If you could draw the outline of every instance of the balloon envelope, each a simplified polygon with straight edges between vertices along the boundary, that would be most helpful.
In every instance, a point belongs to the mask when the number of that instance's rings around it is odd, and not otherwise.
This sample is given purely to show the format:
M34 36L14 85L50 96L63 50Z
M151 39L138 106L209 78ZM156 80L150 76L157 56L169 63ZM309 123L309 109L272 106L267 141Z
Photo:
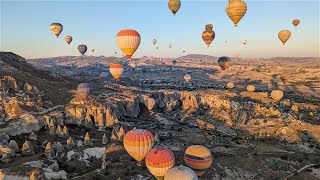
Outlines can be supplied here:
M188 83L189 83L191 79L191 75L187 74L184 76L184 80Z
M154 137L150 131L143 129L133 129L125 134L123 142L124 146L124 147L128 153L129 154L137 161L139 166L141 162L145 157L151 149L154 143Z
M291 36L291 32L288 30L283 30L278 33L278 37L281 41L283 44L284 46L285 44L289 39Z
M225 56L221 57L218 59L218 63L220 67L224 70L230 65L231 61L229 57L223 57Z
M234 88L234 83L230 82L228 83L227 84L227 88L230 89Z
M252 92L256 91L255 90L255 86L251 85L248 85L247 87L247 91Z
M199 145L194 145L187 148L184 155L184 161L186 165L194 170L198 176L202 176L206 171L208 169L209 169L212 163L212 158L211 151L207 148L203 146Z
M271 97L273 98L275 102L277 102L281 100L284 94L283 95L283 91L279 90L273 90L271 93Z
M170 150L166 148L162 147L158 147L150 150L145 159L146 165L148 169L151 174L158 178L164 176L167 170L174 166L175 162L175 158L173 152Z
M112 76L117 80L119 80L121 77L124 71L124 67L120 64L114 64L110 65L109 71Z
M57 39L58 37L62 31L63 29L63 28L62 24L58 23L52 23L50 26L50 30L52 31L55 36L56 34Z
M156 39L153 39L152 42L153 45L155 45L157 41Z
M233 22L235 25L236 26L245 14L247 10L247 6L245 2L242 0L230 0L228 6L226 8L226 12L229 17Z
M72 36L68 35L65 36L65 40L69 45L72 41Z
M300 20L298 19L294 19L292 23L296 28L300 23Z
M87 50L87 46L82 44L78 46L78 50L83 56L85 54Z
M116 39L117 44L118 46L127 57L130 60L132 56L135 52L136 51L140 44L141 39L140 35L137 31L129 29L125 29L118 32Z
M79 94L82 98L86 99L89 95L91 93L92 87L89 83L82 83L78 85L77 90Z
M198 180L198 178L195 172L190 168L186 166L175 166L167 171L164 177L164 180Z
M168 6L171 12L175 15L179 9L181 5L181 1L179 0L169 0L168 2Z

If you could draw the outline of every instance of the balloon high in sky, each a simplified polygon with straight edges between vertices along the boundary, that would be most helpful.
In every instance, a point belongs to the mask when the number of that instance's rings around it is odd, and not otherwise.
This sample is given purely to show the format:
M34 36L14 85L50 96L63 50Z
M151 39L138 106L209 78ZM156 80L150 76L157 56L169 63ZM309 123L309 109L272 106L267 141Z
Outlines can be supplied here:
M216 57L225 56L233 57L236 50L244 57L314 56L319 56L319 44L318 40L319 34L319 29L318 12L318 1L310 1L285 0L277 1L259 1L245 0L247 11L238 23L238 27L234 27L234 23L226 11L229 1L181 1L181 5L174 16L168 5L168 1L160 1L154 0L144 1L39 1L23 0L25 1L1 1L1 51L14 52L26 58L32 58L79 55L77 47L81 43L95 49L94 55L90 51L87 55L103 56L114 56L115 51L121 52L117 45L116 38L118 32L125 29L132 29L137 31L142 38L139 47L131 58L139 58L143 56L168 57L173 58L189 54L208 54ZM213 24L216 35L209 52L200 35L204 30L205 24ZM292 34L284 49L276 34L282 30L290 30ZM62 31L58 30L54 33L50 28L51 23L60 23L63 27ZM71 35L73 39L68 47L64 40L65 35ZM299 19L300 23L296 28L293 24L293 19ZM249 40L245 46L241 46L241 40ZM151 42L154 38L158 40L154 47ZM158 54L154 56L156 46L159 47ZM186 49L186 54L182 53L182 49ZM225 41L227 41L228 48L226 48ZM27 31L26 27L32 29ZM173 45L169 49L169 44ZM240 44L241 49L237 49ZM54 37L59 34L58 38Z

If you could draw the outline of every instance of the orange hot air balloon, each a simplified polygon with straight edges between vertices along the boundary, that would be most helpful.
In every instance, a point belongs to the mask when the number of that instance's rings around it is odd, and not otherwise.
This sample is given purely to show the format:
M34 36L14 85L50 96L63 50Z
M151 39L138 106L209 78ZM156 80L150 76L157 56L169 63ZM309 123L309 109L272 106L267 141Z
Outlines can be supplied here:
M175 158L173 152L170 150L166 148L162 147L152 148L151 150L147 155L145 160L146 164L147 167L151 174L155 176L158 179L163 179L167 170L174 166L175 162Z
M137 161L138 161L137 165L140 166L141 166L141 162L145 157L151 149L154 143L154 137L150 131L143 129L138 129L134 128L134 129L126 133L124 137L123 144L124 142L124 147L129 154Z
M245 14L247 10L247 7L246 3L242 0L230 0L228 6L226 8L226 12L230 19L234 22L235 26L237 26L237 25L242 18Z
M251 85L248 85L247 87L247 91L252 92L256 91L255 90L255 86Z
M280 76L280 80L285 84L289 82L289 76L287 74L283 74L281 75Z
M117 80L119 80L121 77L124 71L124 67L120 64L114 64L110 65L110 66L109 70L112 76Z
M292 23L296 28L300 23L300 20L298 19L294 19Z
M212 163L212 158L211 151L207 148L203 146L199 145L195 145L188 147L184 155L184 161L187 166L191 168L196 172L197 176L201 176L205 173L207 169L209 169Z
M288 30L283 30L278 33L278 37L281 41L283 44L284 46L285 44L289 39L291 36L291 32Z
M207 24L205 27L206 30L202 33L202 38L203 40L207 45L208 48L210 44L211 44L215 37L215 32L211 29L213 29L213 25L211 24Z
M118 46L127 57L129 61L130 59L131 61L131 57L135 52L139 46L141 40L140 35L137 31L129 29L124 29L126 30L122 30L117 34L116 41Z

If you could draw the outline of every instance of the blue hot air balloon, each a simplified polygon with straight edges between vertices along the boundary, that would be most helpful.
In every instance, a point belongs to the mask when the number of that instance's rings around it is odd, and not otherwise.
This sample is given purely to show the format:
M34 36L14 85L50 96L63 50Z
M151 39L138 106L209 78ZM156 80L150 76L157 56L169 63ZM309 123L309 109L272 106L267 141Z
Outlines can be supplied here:
M82 83L78 85L77 89L78 93L82 98L87 99L87 98L89 95L92 89L92 86L88 83Z
M87 46L83 44L80 44L78 47L79 52L83 55L85 54L87 50Z

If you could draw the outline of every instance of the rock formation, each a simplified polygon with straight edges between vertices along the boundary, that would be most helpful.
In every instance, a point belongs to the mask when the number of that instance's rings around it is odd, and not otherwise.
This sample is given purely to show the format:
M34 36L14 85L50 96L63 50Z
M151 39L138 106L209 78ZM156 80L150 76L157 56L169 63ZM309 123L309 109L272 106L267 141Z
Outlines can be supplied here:
M35 155L32 145L29 141L26 140L24 144L23 145L22 149L21 149L23 157L24 156L30 156Z
M84 139L84 145L88 146L92 146L93 144L91 141L91 139L88 132L87 132Z
M50 142L48 142L45 149L45 156L49 159L53 159L55 157L55 153L53 147L52 148L52 143Z
M64 137L64 135L62 127L59 125L58 125L56 129L56 130L55 134L59 137Z
M13 152L17 152L16 153L20 151L20 149L18 145L15 140L10 140L9 145L9 147L13 150L15 151Z
M63 137L65 138L69 138L69 131L66 125L63 127Z
M108 141L108 139L105 133L104 132L102 139L102 145L106 145Z
M73 137L69 137L67 140L67 145L66 145L68 150L70 150L74 148L75 144L72 138Z

